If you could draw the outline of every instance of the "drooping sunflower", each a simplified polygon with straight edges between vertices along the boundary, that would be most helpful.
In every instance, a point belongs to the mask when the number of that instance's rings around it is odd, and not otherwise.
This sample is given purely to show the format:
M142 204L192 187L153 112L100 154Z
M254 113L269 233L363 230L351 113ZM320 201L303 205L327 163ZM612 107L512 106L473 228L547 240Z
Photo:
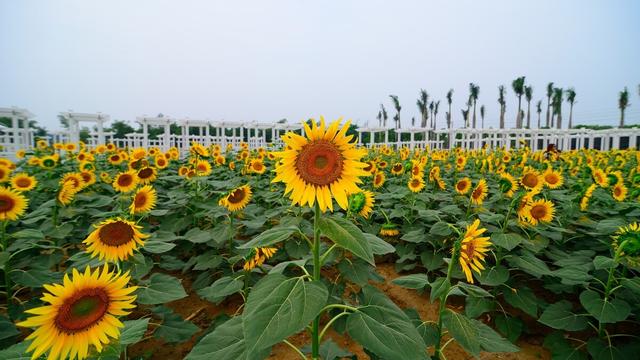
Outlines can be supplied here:
M580 203L580 207L581 211L586 211L588 207L590 198L592 197L593 193L597 187L597 184L592 184L586 189L585 193L581 199Z
M468 225L464 236L461 242L460 249L459 263L466 277L467 282L474 283L471 269L479 275L483 269L484 270L483 262L491 244L490 238L480 236L487 230L484 228L479 228L480 224L480 220L476 219L471 225Z
M122 172L116 175L115 179L112 184L115 190L119 192L126 193L131 192L137 186L139 181L136 172L131 170L126 172Z
M525 214L526 220L532 225L536 225L539 223L548 223L552 221L554 216L555 209L554 205L551 201L543 199L539 199L533 201L527 206Z
M367 165L359 161L366 153L366 149L357 149L351 141L352 135L346 135L351 121L347 121L340 129L340 120L335 121L326 128L322 117L319 125L312 120L312 127L304 123L306 138L291 132L286 136L282 138L287 148L283 151L274 153L280 160L276 167L276 176L271 182L282 182L286 183L285 194L289 194L294 204L314 206L317 200L320 211L333 210L332 198L335 198L339 206L343 209L347 209L348 205L347 194L360 192L358 184L362 182L359 178L368 174L362 169Z
M156 191L151 185L146 185L141 188L133 195L132 202L130 206L130 212L132 215L147 212L151 210L155 207L157 198Z
M4 187L0 187L0 221L5 221L9 220L11 221L16 220L24 214L28 205L28 199L21 193L13 189Z
M400 232L399 231L396 225L392 223L386 223L384 224L383 224L379 232L379 235L383 236L390 237L398 236Z
M369 218L369 217L372 212L374 203L375 203L375 198L373 193L367 190L354 194L349 195L349 212L356 213L365 218Z
M407 185L410 190L415 193L422 191L423 190L425 186L425 182L422 176L414 176L409 180Z
M394 175L400 175L404 173L405 169L403 164L401 163L395 163L391 168L391 173Z
M247 206L252 197L252 193L251 189L249 185L244 185L230 191L230 193L220 199L219 205L226 207L230 211L237 211L242 209Z
M476 205L482 205L483 202L486 197L488 192L488 188L485 179L481 179L476 186L472 192L470 198L471 202Z
M550 188L550 189L554 189L558 188L563 185L564 180L561 173L553 170L550 167L548 170L544 172L542 176L544 180L546 186Z
M11 179L11 184L14 189L18 191L24 192L32 190L38 183L35 177L31 176L26 173L16 173Z
M83 178L79 172L70 172L72 173L67 173L63 175L60 181L60 184L67 184L72 187L77 191L79 191L83 189L85 184Z
M149 184L157 179L157 170L153 167L146 166L148 167L144 167L137 171L137 177L139 181L140 184Z
M544 185L544 181L538 172L533 169L525 169L520 180L521 185L525 188L529 190L539 189Z
M200 144L195 142L192 142L190 149L190 153L193 155L197 155L199 157L208 157L210 154L207 148Z
M470 189L471 187L471 179L467 177L464 177L456 182L455 187L455 191L459 194L465 195Z
M130 221L118 217L116 218L108 219L97 225L96 229L82 242L88 246L86 250L93 257L112 262L126 260L128 257L133 256L133 252L144 245L144 240L150 236L140 232L141 227Z
M10 177L11 171L8 167L0 165L0 183L3 183L9 181Z
M379 188L383 186L385 182L386 178L385 174L383 172L379 171L374 174L373 183L374 188Z
M147 153L146 149L142 148L136 148L132 150L131 151L130 155L132 160L139 160L145 158L147 154Z
M84 359L88 357L91 344L99 354L105 345L111 343L109 338L118 339L120 335L120 329L124 326L116 317L128 315L135 306L136 295L130 295L136 290L136 286L127 287L130 277L128 273L123 274L111 272L106 265L101 269L96 269L92 272L88 265L83 274L73 268L71 279L66 273L63 284L43 285L47 291L40 300L50 304L24 311L33 315L18 324L18 326L36 328L26 339L32 341L26 352L33 352L32 359L38 358L49 350L48 360L53 360L71 358Z
M500 172L500 178L499 183L501 191L506 195L504 196L511 198L515 193L519 187L518 183L513 176L505 172Z
M64 206L69 205L73 200L78 192L78 191L70 182L62 185L60 188L57 199Z
M262 248L257 248L253 249L245 259L245 263L244 264L243 269L249 271L256 267L260 266L267 260L272 257L276 253L278 249L274 247L264 247Z
M626 226L620 227L612 237L613 239L612 246L615 252L619 254L620 258L625 264L636 267L640 266L640 224L635 222Z
M595 182L597 184L601 187L606 188L608 185L608 178L606 174L603 170L596 168L592 170L592 175Z
M618 182L612 189L612 195L615 200L620 202L625 200L628 190L626 186L622 183Z

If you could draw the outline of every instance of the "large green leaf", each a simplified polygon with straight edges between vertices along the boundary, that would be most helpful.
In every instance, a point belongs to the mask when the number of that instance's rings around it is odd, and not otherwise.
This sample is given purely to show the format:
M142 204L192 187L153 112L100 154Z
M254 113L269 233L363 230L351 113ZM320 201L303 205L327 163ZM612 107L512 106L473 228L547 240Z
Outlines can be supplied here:
M322 233L337 244L353 253L355 255L359 257L373 265L375 265L371 247L367 239L359 228L351 222L343 218L334 216L333 217L324 216L320 217L319 226Z
M220 325L212 332L203 337L193 348L191 352L186 356L185 360L212 360L210 359L220 360L259 359L266 358L271 349L267 348L250 354L250 357L246 352L246 344L244 338L243 325L242 316L237 316Z
M565 300L562 300L547 307L540 317L538 321L555 329L558 329L572 331L577 331L585 329L587 326L587 319L585 316L577 315L571 311L571 303Z
M480 275L476 275L481 284L490 286L494 286L501 285L509 279L509 270L505 267L501 265L499 265L492 267L485 269L487 270L482 271Z
M480 344L479 331L472 321L463 315L455 312L447 308L442 315L442 320L444 325L459 344L468 352L475 356L478 356L480 352Z
M520 235L515 233L508 233L496 232L491 235L491 242L496 245L501 247L509 251L513 249L523 242L524 238Z
M197 291L199 296L208 300L212 302L217 303L223 300L228 296L237 292L243 289L244 285L243 281L238 280L237 278L233 278L229 276L221 278L217 280L211 285Z
M614 323L625 320L629 315L631 310L628 303L619 299L608 299L606 300L600 296L600 294L592 290L585 290L580 295L580 301L583 306L590 314L603 323Z
M385 295L374 287L368 285L363 288L364 303L356 311L348 316L346 326L350 337L357 341L370 351L383 358L391 360L419 359L429 359L423 339L406 314L399 308Z
M510 264L514 267L519 268L524 271L538 278L544 275L551 275L551 272L546 263L533 255L531 252L526 252L519 256L511 256L508 260Z
M391 282L402 287L413 289L423 289L429 286L429 280L427 274L412 274L410 275L402 276L395 279Z
M265 231L258 235L248 242L243 244L238 247L242 249L247 249L261 247L266 247L280 242L288 239L292 235L300 231L297 226L289 225L291 226L280 226L269 229Z
M364 233L365 238L367 239L371 247L373 254L378 255L382 255L395 252L394 246L388 243L384 240L372 234Z
M273 274L265 277L259 281L249 294L242 317L244 326L244 335L248 351L262 350L280 342L290 336L300 331L316 317L327 302L328 292L324 284L320 282L312 282L306 281L302 278L288 278L279 274Z
M128 345L136 343L141 340L145 333L147 329L148 325L150 319L148 318L135 320L123 321L124 327L121 332L119 341L121 345Z
M481 348L485 351L492 352L516 352L520 349L492 329L488 326L481 322L477 320L472 319L471 322L478 330L478 337Z
M537 298L531 289L527 287L522 287L520 288L505 288L503 295L506 301L511 305L522 310L528 314L533 317L538 317L538 310Z
M150 277L138 290L137 295L137 302L141 304L149 304L149 305L166 303L186 297L187 295L181 284L180 280L169 275L158 273L154 273Z

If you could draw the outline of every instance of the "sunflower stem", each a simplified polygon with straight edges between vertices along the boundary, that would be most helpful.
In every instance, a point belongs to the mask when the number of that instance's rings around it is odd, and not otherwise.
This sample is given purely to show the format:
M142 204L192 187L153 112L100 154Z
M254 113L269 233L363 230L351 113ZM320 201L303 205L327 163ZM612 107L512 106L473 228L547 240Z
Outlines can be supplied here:
M605 304L608 300L609 296L611 292L611 286L615 277L614 276L615 268L616 268L624 247L629 240L624 240L619 246L614 255L614 265L610 267L608 278L606 285L604 289L604 298ZM598 321L598 335L603 338L605 334L604 331L603 322Z
M312 248L314 265L313 270L313 281L320 281L320 270L321 266L320 259L320 231L319 222L321 213L318 202L316 201L314 211L314 233L313 250ZM312 329L312 359L319 359L319 330L320 314L313 320Z
M4 274L6 293L7 302L7 306L9 306L11 302L12 297L11 286L11 280L9 275L10 271L10 258L7 259L4 265ZM0 226L1 230L1 235L2 251L7 253L8 244L8 240L6 236L6 228L8 223L5 219Z
M448 296L449 292L447 289L440 297L439 302L440 300L439 306L437 328L437 340L435 344L435 348L434 359L438 360L444 358L444 354L442 352L445 346L441 346L442 332L442 316L446 308L446 303ZM447 274L445 282L450 285L450 283L454 263L456 262L459 255L459 247L456 245L454 245L454 251L448 266Z

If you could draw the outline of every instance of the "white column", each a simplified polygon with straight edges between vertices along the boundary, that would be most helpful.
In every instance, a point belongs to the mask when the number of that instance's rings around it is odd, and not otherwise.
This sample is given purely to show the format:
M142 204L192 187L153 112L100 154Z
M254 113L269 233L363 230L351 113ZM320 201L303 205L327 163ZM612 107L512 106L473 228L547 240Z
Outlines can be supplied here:
M99 118L97 120L97 137L98 143L97 145L105 144L105 139L103 125L103 119Z
M163 144L163 152L167 152L171 146L171 142L170 139L171 135L170 132L170 124L168 120L164 125Z

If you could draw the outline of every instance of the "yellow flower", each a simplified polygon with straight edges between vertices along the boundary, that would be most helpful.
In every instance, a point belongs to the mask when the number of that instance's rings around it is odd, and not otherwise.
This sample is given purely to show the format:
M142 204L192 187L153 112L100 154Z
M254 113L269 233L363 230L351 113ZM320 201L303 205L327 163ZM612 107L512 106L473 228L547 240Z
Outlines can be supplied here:
M483 202L486 197L488 192L488 188L485 179L481 179L476 186L472 192L470 198L471 202L476 205L482 205Z
M480 220L476 219L469 227L468 225L460 246L460 250L459 263L466 277L467 282L474 283L471 269L479 275L484 268L481 261L484 261L486 254L489 250L491 243L488 237L484 237L480 236L487 230L484 228L479 228L480 224Z
M163 169L167 167L169 163L166 156L162 155L157 155L154 160L155 164L158 169Z
M420 192L425 186L425 182L421 175L417 177L412 177L409 181L407 185L410 190L415 193Z
M263 248L257 248L253 249L249 255L245 260L245 265L244 263L243 269L249 271L256 267L260 266L267 260L272 257L277 252L278 248L268 247Z
M237 211L242 209L246 207L252 197L252 193L251 189L249 185L245 185L237 188L233 190L227 195L221 198L218 205L226 207L230 211Z
M505 193L505 196L511 198L515 193L518 190L519 186L517 182L513 176L507 173L503 172L504 173L500 173L500 187L501 191Z
M464 195L470 190L471 186L471 179L467 177L464 177L456 182L455 189L456 193Z
M115 190L119 192L126 193L133 191L138 184L138 178L135 171L129 171L127 172L122 172L118 174L112 184Z
M88 246L86 250L93 257L97 256L100 260L104 260L112 262L125 260L131 256L133 256L133 252L139 247L144 246L144 240L150 236L140 232L141 227L130 221L117 217L119 218L108 219L96 226L96 229L82 242Z
M24 197L25 196L16 190L4 187L0 187L0 220L3 221L12 220L16 220L24 214L28 205L28 199Z
M210 163L206 160L203 159L198 161L195 166L195 170L196 170L198 176L207 176L211 174L212 172L212 167Z
M616 253L620 252L619 255L624 263L636 267L640 266L640 225L636 222L623 227L620 227L613 237L612 247Z
M404 173L405 169L403 164L401 163L395 163L391 168L391 173L394 175L400 175Z
M1 183L9 181L10 177L11 171L8 167L0 165L0 183Z
M263 161L259 159L253 159L255 160L251 160L249 167L251 172L254 173L258 174L262 174L266 171L266 167L264 165Z
M149 184L157 179L157 171L155 168L147 166L142 168L137 171L137 177L139 181L140 184Z
M608 185L608 178L603 170L595 168L594 168L592 172L593 178L596 184L597 184L601 187L606 188Z
M349 209L352 213L356 213L365 218L369 218L369 217L372 212L375 201L374 194L371 192L366 190L355 194L351 194L349 197Z
M379 188L383 186L385 182L386 178L385 174L382 172L376 172L374 175L373 184L374 188Z
M132 215L135 214L147 212L155 207L157 198L156 194L156 190L150 185L146 185L141 188L133 195L132 202L130 206L130 212Z
M619 182L612 188L612 195L615 200L620 202L625 200L628 190L624 184Z
M555 171L551 168L550 168L542 174L543 178L545 182L545 185L551 189L555 189L558 188L563 185L564 180L561 174L561 173Z
M72 269L72 278L65 274L63 284L43 285L47 291L40 300L50 304L24 311L32 315L17 326L36 328L26 339L32 341L26 352L33 352L32 359L40 358L45 352L49 351L48 359L53 360L70 358L87 359L92 344L99 354L105 345L110 343L109 337L117 340L120 335L120 329L124 326L116 316L127 316L135 306L135 295L131 295L138 287L127 287L130 277L128 273L123 274L110 272L106 265L101 269L96 269L93 273L87 265L84 273L79 273L76 269Z
M593 193L597 187L597 185L595 184L591 184L587 189L585 193L580 202L580 207L581 211L586 211L588 207L590 198L592 197Z
M535 170L531 169L524 169L520 182L523 187L530 190L535 190L540 189L544 185L544 181L540 175Z
M314 206L317 200L320 211L333 210L332 198L335 198L339 206L343 209L347 209L348 205L347 195L361 191L357 184L361 182L360 177L368 175L363 169L367 165L359 161L366 153L366 149L357 149L351 141L352 136L345 135L351 122L347 122L340 128L340 120L335 121L326 128L322 117L319 125L312 120L312 127L304 123L306 137L290 132L281 138L286 146L284 150L275 154L280 160L276 167L276 176L271 182L282 182L286 183L285 194L289 194L294 204Z
M69 183L64 183L61 187L58 194L58 201L64 206L69 205L73 200L75 196L75 195L78 191L72 184L71 182L67 182Z
M551 201L543 199L539 199L531 202L526 209L525 215L526 219L530 224L535 225L539 223L548 223L552 221L554 216L555 209L554 205Z
M11 179L11 184L14 189L18 191L25 192L34 189L38 182L35 177L31 176L26 173L16 173Z
M385 223L387 224L383 224L381 228L379 233L381 236L392 237L399 235L399 231L396 226L395 224L389 223Z

